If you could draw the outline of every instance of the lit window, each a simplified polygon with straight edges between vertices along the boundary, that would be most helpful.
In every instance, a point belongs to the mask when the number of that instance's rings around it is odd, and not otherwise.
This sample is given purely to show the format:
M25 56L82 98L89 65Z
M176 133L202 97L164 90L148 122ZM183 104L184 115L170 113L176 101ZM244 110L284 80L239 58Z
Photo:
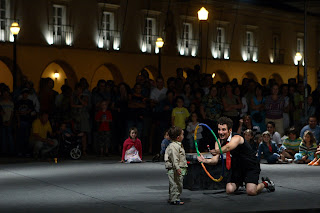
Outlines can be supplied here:
M155 43L156 39L156 20L153 18L145 18L144 29L143 37L142 52L146 52L150 53L153 52L153 48L155 51L156 47Z
M255 45L254 47L255 40L254 42L254 33L251 31L246 31L246 36L244 48L243 54L242 56L244 61L252 61L257 62L258 60L258 49Z
M229 59L229 43L228 45L225 41L225 28L221 27L217 27L216 38L213 47L212 54L214 58L225 59Z

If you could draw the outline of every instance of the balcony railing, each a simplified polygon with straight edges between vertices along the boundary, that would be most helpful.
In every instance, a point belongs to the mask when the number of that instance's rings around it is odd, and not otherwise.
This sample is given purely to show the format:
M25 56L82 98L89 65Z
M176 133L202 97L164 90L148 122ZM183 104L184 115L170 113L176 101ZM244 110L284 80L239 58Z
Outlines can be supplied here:
M230 44L226 43L217 42L213 42L212 54L214 58L223 59L229 59L230 55Z
M284 62L284 53L285 55L284 49L276 49L272 48L271 51L271 53L273 61L272 63L281 64L285 63Z
M12 23L15 22L16 22L16 20L10 19L4 18L6 19L0 19L0 41L4 42L7 41L13 41L13 36L11 34L10 28Z
M71 46L73 41L73 26L67 25L55 25L51 24L53 25L49 25L50 39L49 44L60 45L66 45Z
M256 46L244 46L244 51L243 60L246 61L253 61L257 62L258 60L258 47Z
M142 34L142 42L141 51L144 52L152 53L156 52L157 47L156 46L156 41L159 36L160 35L150 35Z
M199 45L199 40L189 39L182 39L180 40L180 44L179 51L180 55L190 56L196 56L198 51Z
M118 31L101 29L99 31L99 42L98 47L101 48L108 50L119 50L120 46L120 32Z

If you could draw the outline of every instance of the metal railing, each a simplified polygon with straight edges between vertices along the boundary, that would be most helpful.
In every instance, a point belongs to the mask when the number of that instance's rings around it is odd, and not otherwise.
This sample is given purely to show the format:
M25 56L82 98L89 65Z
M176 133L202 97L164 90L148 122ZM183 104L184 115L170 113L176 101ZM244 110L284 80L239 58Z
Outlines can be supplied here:
M188 55L196 56L196 53L199 52L199 40L191 39L181 39L180 42L180 46L179 51L180 55L181 55L190 56Z
M159 36L160 35L150 35L142 34L142 51L145 52L150 53L154 53L156 48L156 41Z
M50 39L51 39L50 43L56 45L67 45L71 46L73 41L73 26L67 25L59 25L51 24L50 26L49 24Z
M99 45L98 43L99 48L102 48L108 50L119 50L120 44L120 31L110 30L100 29L99 32Z
M257 60L258 56L258 47L256 46L249 46L245 45L244 48L245 48L245 52L247 59L247 61L253 61Z
M276 49L272 48L271 51L273 59L273 63L282 64L284 63L284 53L285 55L284 51L285 53L284 49L278 49L278 48Z
M230 45L229 43L213 42L213 56L214 58L225 59L229 59L230 55Z

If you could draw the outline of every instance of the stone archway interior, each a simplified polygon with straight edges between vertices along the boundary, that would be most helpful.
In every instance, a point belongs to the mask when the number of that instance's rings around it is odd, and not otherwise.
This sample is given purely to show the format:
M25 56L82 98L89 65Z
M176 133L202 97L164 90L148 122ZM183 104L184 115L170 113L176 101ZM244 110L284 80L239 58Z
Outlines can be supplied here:
M114 80L114 78L111 72L107 67L103 65L104 66L100 66L96 71L93 76L90 84L90 88L91 90L97 86L98 81L102 79L106 81L110 80Z
M258 82L258 80L255 74L251 72L248 72L246 73L242 76L241 83L243 79L246 78L254 80L256 82Z
M155 80L154 77L153 73L152 73L148 67L144 67L144 71L145 69L147 71L149 75L149 79L154 80ZM141 75L141 72L138 74Z
M65 72L62 67L58 64L53 62L54 63L49 64L46 68L42 74L41 78L48 78L48 77L54 80L54 87L53 89L58 92L61 93L61 86L64 85L67 80L67 76ZM56 72L59 73L59 77L55 78L55 74Z
M214 72L215 76L214 75L213 82L215 83L219 81L223 83L228 82L229 82L229 78L227 74L222 70L216 70L218 71ZM211 76L213 74L212 72Z
M278 74L275 73L273 74L268 78L270 79L274 79L277 84L279 85L283 84L283 81L282 77Z
M13 78L12 74L10 70L7 66L6 64L1 61L0 62L0 83L5 83L10 89L10 91L13 91Z

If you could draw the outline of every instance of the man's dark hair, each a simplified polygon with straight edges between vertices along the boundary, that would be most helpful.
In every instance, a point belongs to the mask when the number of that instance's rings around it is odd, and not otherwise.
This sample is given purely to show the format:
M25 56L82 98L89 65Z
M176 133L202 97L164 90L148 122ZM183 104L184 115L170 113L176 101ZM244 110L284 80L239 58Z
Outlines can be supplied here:
M229 131L230 128L231 130L233 126L233 122L230 118L224 117L220 117L218 120L218 124L221 125L222 125L226 124Z
M288 134L293 134L297 136L298 138L298 132L296 128L295 127L291 127L288 132Z
M172 126L168 131L169 136L171 140L176 140L179 135L180 137L182 130L181 128L176 126Z
M314 119L318 120L316 116L317 115L313 115L309 116L308 120L309 122L310 118L316 118Z
M275 129L275 122L271 121L269 121L268 123L267 121L267 126L269 124L273 126Z

